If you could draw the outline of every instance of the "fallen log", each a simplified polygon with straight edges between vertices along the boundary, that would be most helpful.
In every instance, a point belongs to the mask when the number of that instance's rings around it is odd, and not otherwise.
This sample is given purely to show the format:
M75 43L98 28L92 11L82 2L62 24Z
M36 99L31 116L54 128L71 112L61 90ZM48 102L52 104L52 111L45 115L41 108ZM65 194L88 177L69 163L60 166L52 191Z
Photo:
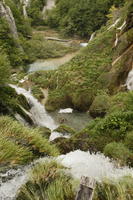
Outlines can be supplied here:
M70 42L70 40L66 40L57 38L51 37L45 37L46 40L52 40L62 42Z

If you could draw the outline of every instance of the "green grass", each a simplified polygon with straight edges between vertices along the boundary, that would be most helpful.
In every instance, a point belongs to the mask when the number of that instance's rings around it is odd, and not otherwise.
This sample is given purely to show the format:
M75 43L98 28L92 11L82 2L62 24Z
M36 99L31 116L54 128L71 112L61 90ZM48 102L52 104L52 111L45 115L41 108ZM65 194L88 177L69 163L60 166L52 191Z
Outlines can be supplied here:
M0 135L3 137L0 137L1 152L0 153L0 162L1 164L5 164L14 162L16 164L24 163L29 162L34 158L36 158L42 156L57 156L59 153L58 149L53 145L50 144L49 141L42 136L42 131L36 128L31 128L25 127L18 122L9 117L5 116L1 117L0 118Z
M97 184L97 185L94 196L94 200L125 200L129 200L133 199L133 178L131 177L122 177L118 182L107 180L106 180L101 183Z
M36 164L35 168L34 166L30 173L30 178L28 182L24 185L22 187L20 190L20 192L18 195L17 200L26 200L37 199L42 200L46 199L51 200L65 200L67 199L72 200L74 199L73 180L69 175L65 173L64 169L66 169L61 165L59 164L55 161L45 160L44 162Z
M52 41L47 41L43 35L43 34L37 32L36 34L35 32L30 40L25 40L23 44L24 45L24 49L26 53L28 56L29 62L32 62L38 59L43 59L52 58L61 57L70 52L77 50L75 47L69 47L62 44L58 42Z

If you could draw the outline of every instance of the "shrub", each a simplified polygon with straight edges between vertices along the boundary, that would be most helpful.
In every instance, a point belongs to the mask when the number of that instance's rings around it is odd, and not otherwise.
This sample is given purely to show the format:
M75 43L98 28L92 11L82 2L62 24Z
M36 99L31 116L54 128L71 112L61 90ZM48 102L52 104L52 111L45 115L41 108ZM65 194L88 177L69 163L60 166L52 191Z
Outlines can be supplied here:
M107 144L104 149L104 153L105 155L110 157L119 162L121 163L119 164L126 164L131 155L131 152L129 150L124 144L120 143L113 142L108 144Z
M42 137L41 133L42 134L41 130L34 128L35 129L31 128L25 127L16 121L9 117L6 116L0 117L0 134L5 138L7 142L6 141L7 146L5 146L4 150L2 150L3 156L1 153L2 158L2 162L4 162L4 158L3 155L5 155L5 160L7 163L9 158L9 162L12 158L13 157L14 158L17 153L13 150L14 155L9 154L8 160L5 153L10 151L9 150L8 148L12 145L12 147L14 143L14 148L18 149L18 152L22 151L23 149L24 153L22 154L23 155L19 154L20 158L16 161L18 161L17 164L19 163L19 159L23 161L24 162L23 154L26 153L32 157L46 156L47 155L52 156L56 156L59 154L58 150L55 146L50 144L48 140L43 137ZM3 139L1 138L0 138L2 146L3 144ZM27 161L29 162L32 160L30 159ZM8 143L11 144L8 147ZM20 151L19 149L20 147Z
M105 180L101 183L98 183L96 188L94 196L94 200L111 200L116 199L127 200L131 200L133 197L133 181L132 177L123 177L117 181Z
M45 160L43 163L39 163L34 167L33 168L30 173L30 179L20 190L20 192L17 197L17 200L21 199L22 200L27 200L39 198L41 200L47 199L50 200L56 200L58 199L63 200L70 199L68 200L73 200L74 198L74 193L72 183L72 179L69 175L64 172L64 167L54 161L49 161Z

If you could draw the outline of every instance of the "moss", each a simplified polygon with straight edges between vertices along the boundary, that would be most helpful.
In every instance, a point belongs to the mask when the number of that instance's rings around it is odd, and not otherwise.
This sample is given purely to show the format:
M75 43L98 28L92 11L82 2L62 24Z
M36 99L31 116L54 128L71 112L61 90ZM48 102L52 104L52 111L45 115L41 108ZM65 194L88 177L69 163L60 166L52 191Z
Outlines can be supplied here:
M58 132L63 133L75 134L75 130L72 128L68 126L63 124L64 125L60 125L57 129L54 130Z
M100 95L96 97L93 102L91 106L90 105L89 113L90 113L92 117L104 117L108 110L110 105L109 99L110 101L110 99L108 95Z
M51 130L49 128L45 127L39 127L38 129L41 135L45 138L49 139L49 138L51 134Z
M117 160L118 163L122 165L125 165L130 157L133 155L130 151L124 144L120 143L113 142L108 144L107 144L104 149L104 154L109 157L114 158L112 159Z

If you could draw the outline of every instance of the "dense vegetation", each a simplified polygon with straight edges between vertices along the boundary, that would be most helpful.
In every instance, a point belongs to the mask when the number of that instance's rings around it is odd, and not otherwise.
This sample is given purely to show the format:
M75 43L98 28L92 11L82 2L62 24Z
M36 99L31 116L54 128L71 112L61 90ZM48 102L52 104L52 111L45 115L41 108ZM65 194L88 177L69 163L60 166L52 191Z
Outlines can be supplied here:
M35 0L30 2L30 6L28 8L28 16L30 17L31 21L31 25L34 26L43 25L44 23L42 12L43 8L46 4L47 0Z
M4 6L8 5L14 17L18 36L15 38L10 28L8 21L0 14L0 171L19 165L25 165L38 158L46 156L56 157L60 154L69 152L78 149L85 151L96 152L101 152L114 160L121 166L129 165L133 167L133 91L128 92L125 86L125 82L128 74L132 67L133 41L133 4L132 0L127 0L123 8L124 1L120 0L72 0L57 0L55 8L49 12L47 18L43 19L42 11L47 0L37 0L31 1L27 8L27 18L23 14L23 6L21 2L16 0L5 0ZM88 111L93 118L84 129L78 132L65 125L59 126L55 131L63 133L70 133L72 138L58 138L51 142L48 141L51 131L44 127L40 127L36 128L31 118L25 111L29 111L31 107L23 95L19 95L7 84L13 80L14 71L19 76L25 76L24 69L27 69L27 65L37 59L44 59L62 56L74 49L60 44L56 42L46 40L43 32L38 32L34 27L48 23L49 26L56 28L66 35L78 35L82 37L89 37L92 33L96 31L95 38L91 41L87 47L82 49L79 54L68 63L53 71L41 71L30 74L29 77L33 94L41 100L42 94L40 88L47 88L49 92L48 100L45 106L48 111L54 111L60 108L72 107L74 109L83 112ZM75 199L77 184L71 175L66 172L66 168L51 158L38 163L35 163L30 172L28 181L20 189L17 199L20 200L42 199L55 200ZM97 183L94 196L94 200L112 200L114 199L129 200L133 199L133 182L131 177L124 177L117 181L105 180L101 183ZM24 126L14 119L16 114L22 116L30 125ZM48 27L40 27L44 30Z
M39 88L44 87L49 88L49 98L46 105L46 108L51 111L61 108L72 107L80 111L85 111L89 110L91 115L94 117L105 117L103 118L98 118L87 125L86 129L75 135L71 138L67 140L63 139L56 142L63 154L77 148L84 150L90 149L92 151L101 151L114 159L118 160L123 164L128 163L133 166L133 159L132 161L133 152L131 146L133 125L132 122L132 92L127 92L123 86L125 82L132 65L132 61L133 21L130 16L133 11L133 5L130 0L119 12L121 13L121 19L115 27L109 28L117 19L116 10L109 14L110 19L105 27L104 27L99 31L94 39L89 43L88 47L82 50L81 53L74 58L69 62L55 71L45 72L36 72L30 76L30 80L33 81L33 90L37 96L40 92ZM127 23L122 31L118 31L118 29L123 23L125 19ZM119 42L115 47L116 33L119 33Z
M56 2L56 6L53 10L49 12L47 21L48 25L55 28L59 28L64 34L69 35L78 35L84 37L84 36L88 37L94 32L99 29L102 25L106 23L107 19L106 15L107 15L111 5L120 6L123 4L123 0L116 1L112 0L72 0L74 1L66 0L59 0L57 1Z
M31 161L34 158L47 155L51 156L55 156L59 153L56 147L53 146L49 144L48 140L43 137L42 135L43 130L36 129L25 127L12 119L8 117L4 116L0 118L0 150L1 148L0 156L0 160L1 166L6 166L7 164L14 165L20 164L24 164Z

